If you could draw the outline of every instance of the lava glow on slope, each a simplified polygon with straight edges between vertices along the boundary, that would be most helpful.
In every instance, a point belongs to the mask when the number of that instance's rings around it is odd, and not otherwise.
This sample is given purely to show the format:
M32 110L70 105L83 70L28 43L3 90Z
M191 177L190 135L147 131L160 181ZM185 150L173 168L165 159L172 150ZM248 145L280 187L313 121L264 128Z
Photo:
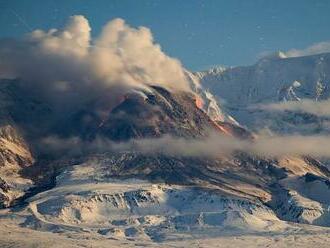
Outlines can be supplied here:
M200 109L204 109L203 108L204 103L201 97L197 95L196 94L195 102L196 106Z

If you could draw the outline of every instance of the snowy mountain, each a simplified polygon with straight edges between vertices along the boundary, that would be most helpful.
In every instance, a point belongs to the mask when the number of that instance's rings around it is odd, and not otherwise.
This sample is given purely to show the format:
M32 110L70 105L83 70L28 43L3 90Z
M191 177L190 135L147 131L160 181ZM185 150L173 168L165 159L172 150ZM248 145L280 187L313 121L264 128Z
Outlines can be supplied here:
M329 98L330 90L330 53L301 57L295 57L287 58L280 54L265 57L259 60L255 65L226 68L217 68L202 72L198 72L194 74L199 80L202 86L216 96L217 100L221 103L222 107L240 123L247 126L253 130L259 130L263 128L268 128L273 131L280 133L292 133L299 132L313 134L323 132L329 132L328 124L329 120L328 116L320 117L309 113L288 111L284 112L278 112L268 111L258 108L259 105L263 105L288 101L300 101L305 99L309 99L315 101L321 101Z
M261 156L238 149L230 153L223 153L216 147L208 147L220 153L202 154L196 147L186 154L183 146L208 138L210 133L216 137L233 137L238 140L247 140L254 142L258 137L237 123L216 101L214 96L198 84L193 92L174 91L158 86L149 86L142 89L133 89L120 96L117 101L111 103L99 98L61 116L46 103L34 98L33 94L24 94L19 79L2 83L2 123L11 123L15 128L5 126L1 134L1 197L2 207L11 207L0 211L2 221L17 233L27 229L34 235L43 230L48 235L74 235L77 240L83 239L86 234L97 242L108 239L124 242L135 240L154 245L162 242L217 237L224 235L260 235L265 232L273 235L279 232L292 234L301 230L309 232L308 228L293 225L285 221L329 227L328 200L318 194L328 194L330 171L320 162L310 157L298 156ZM190 75L192 81L198 76ZM312 191L305 191L308 186Z

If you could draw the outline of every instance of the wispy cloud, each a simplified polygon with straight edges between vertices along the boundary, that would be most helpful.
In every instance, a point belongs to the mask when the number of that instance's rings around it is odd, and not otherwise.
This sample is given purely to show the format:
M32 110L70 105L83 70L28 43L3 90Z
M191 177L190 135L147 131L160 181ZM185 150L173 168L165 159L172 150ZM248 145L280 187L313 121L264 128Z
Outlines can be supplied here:
M287 136L260 136L254 140L242 140L234 137L226 136L215 133L204 139L186 139L170 136L166 136L159 138L154 138L134 139L127 142L116 143L112 141L102 138L98 138L92 141L83 141L78 138L62 139L55 137L50 137L43 139L40 143L41 148L46 153L62 155L85 155L89 153L118 152L136 152L144 154L162 154L174 156L188 156L192 157L196 156L215 157L231 155L234 151L242 151L259 156L274 157L289 155L306 155L324 158L330 158L330 136L303 136L299 135Z
M309 113L318 116L330 116L330 100L319 101L315 101L307 99L304 99L300 101L291 101L276 103L264 104L253 106L253 108L255 108L270 111L294 111L298 112Z
M270 51L264 51L260 53L257 55L257 59L274 58L283 58L298 57L326 53L330 53L330 41L325 41L321 42L315 43L303 49L296 49L294 48L287 51L276 51L278 52Z
M287 57L297 57L311 55L330 52L330 41L322 41L324 42L315 43L312 45L304 49L292 49L288 51L284 52Z

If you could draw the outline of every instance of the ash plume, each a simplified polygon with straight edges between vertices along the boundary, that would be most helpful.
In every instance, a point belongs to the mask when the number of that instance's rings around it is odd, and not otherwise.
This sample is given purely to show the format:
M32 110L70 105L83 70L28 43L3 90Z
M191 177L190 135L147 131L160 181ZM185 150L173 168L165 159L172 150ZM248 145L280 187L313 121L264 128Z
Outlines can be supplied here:
M159 85L175 91L180 90L190 91L190 89L181 64L178 60L168 57L154 41L151 31L145 27L132 28L122 19L114 19L105 25L100 35L95 38L91 38L91 28L87 19L83 15L71 16L66 26L60 29L51 29L47 31L36 30L28 34L23 39L0 39L0 78L18 78L23 81L22 86L30 94L34 94L39 98L47 102L55 109L62 111L74 110L78 106L96 99L107 99L107 102L115 101L119 96L133 89L146 88L150 85Z

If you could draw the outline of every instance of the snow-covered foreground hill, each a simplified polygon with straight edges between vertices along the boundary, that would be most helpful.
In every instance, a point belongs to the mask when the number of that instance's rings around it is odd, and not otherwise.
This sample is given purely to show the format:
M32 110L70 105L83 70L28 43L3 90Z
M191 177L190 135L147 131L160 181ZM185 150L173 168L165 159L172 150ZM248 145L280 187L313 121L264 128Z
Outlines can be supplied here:
M326 244L330 239L330 228L290 223L279 219L274 211L269 207L260 202L221 194L213 190L202 189L198 187L171 185L163 183L151 183L147 181L134 179L118 180L104 177L104 172L107 168L96 162L87 162L83 164L78 164L66 170L56 178L56 185L53 189L42 192L27 200L27 205L11 209L1 210L0 241L3 247L58 247L54 240L61 243L61 247L102 247L117 246L184 247L188 246L205 247L239 247L243 245L247 247L286 247L294 244L303 247L309 247L313 244ZM294 190L302 195L313 198L304 187L305 180L292 178L283 180L282 186L287 189ZM306 180L313 184L313 195L319 188L325 195L329 189L323 186L323 182L315 176ZM317 193L315 201L328 201ZM291 217L305 218L294 212ZM294 207L288 207L293 211ZM297 199L300 194L296 193Z
M162 241L180 239L184 236L192 238L230 234L280 231L286 228L286 224L278 219L272 210L260 202L220 195L214 191L188 186L171 185L159 183L155 184L145 181L133 179L127 180L101 179L104 168L100 168L99 164L88 163L81 165L77 165L58 176L55 188L41 193L29 199L28 208L32 214L23 225L39 230L52 231L87 231L110 238L126 238L133 237L153 241Z

